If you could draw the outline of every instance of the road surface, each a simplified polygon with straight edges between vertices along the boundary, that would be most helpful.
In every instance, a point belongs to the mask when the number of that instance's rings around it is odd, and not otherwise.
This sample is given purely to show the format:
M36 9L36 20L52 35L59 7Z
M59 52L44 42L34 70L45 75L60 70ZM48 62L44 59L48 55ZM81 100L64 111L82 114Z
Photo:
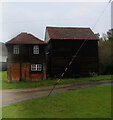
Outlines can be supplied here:
M0 105L0 107L5 106L16 103L32 99L39 98L43 97L48 95L50 91L53 87L54 86L51 86L47 87L34 88L20 89L16 89L4 90L0 90L0 95L2 92L2 105ZM113 80L111 80L107 81L109 80L105 81L94 82L86 83L75 84L61 85L57 85L53 91L52 94L57 94L73 90L75 90L83 88L96 86L105 85L113 85Z

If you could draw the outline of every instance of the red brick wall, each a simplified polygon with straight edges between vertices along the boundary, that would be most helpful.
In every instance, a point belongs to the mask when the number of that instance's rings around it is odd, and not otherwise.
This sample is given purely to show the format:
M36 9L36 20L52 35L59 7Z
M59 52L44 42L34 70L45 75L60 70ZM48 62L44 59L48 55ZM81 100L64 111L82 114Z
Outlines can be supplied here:
M44 62L43 65L43 69L42 73L37 72L39 73L31 73L31 77L32 81L35 81L46 80L46 66Z
M42 73L34 74L32 72L31 77L32 81L38 81L42 80Z
M43 80L46 80L46 65L47 64L43 63Z
M32 64L28 63L23 63L22 62L21 67L19 63L10 63L12 64L8 64L8 69L7 76L8 82L15 81L13 82L17 82L20 81L20 77L22 81L35 81L46 80L46 66L44 62L43 64L43 70L40 74L40 72L36 72L34 73L32 72L31 74L30 69L30 65Z
M25 81L30 81L30 63L22 63L21 66L21 70L22 80Z
M17 82L20 80L20 64L16 63L12 64L14 63L8 65L8 72L7 76L8 82L14 81Z

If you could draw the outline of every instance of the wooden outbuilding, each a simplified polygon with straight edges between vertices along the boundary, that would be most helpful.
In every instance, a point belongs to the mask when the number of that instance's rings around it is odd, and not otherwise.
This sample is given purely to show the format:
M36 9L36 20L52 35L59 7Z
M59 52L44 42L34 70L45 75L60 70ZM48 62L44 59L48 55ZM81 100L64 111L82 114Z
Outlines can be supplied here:
M90 28L82 28L64 27L47 27L46 30L45 38L45 42L47 42L46 54L47 62L47 73L49 76L56 77L60 77L63 72L68 65L72 58L75 58L68 70L66 72L64 76L65 77L71 78L74 77L89 76L89 74L93 72L98 73L98 39L95 34L94 34ZM85 40L85 42L83 46L80 50L76 57L75 55L76 51L77 52L84 40Z
M8 57L7 72L7 76L8 82L13 81L34 81L45 80L46 78L46 68L45 53L45 49L46 43L43 41L30 34L26 33L21 33L14 38L7 42L6 41L6 45L8 50Z

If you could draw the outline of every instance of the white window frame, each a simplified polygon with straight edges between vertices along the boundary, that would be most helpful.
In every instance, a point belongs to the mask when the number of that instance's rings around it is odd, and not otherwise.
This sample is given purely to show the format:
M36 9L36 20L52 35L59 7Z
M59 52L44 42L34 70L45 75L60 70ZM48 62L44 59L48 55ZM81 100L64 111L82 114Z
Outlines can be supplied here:
M19 45L14 45L13 48L13 54L19 54Z
M31 71L42 71L42 64L31 64Z
M34 45L33 48L33 54L39 54L39 45Z

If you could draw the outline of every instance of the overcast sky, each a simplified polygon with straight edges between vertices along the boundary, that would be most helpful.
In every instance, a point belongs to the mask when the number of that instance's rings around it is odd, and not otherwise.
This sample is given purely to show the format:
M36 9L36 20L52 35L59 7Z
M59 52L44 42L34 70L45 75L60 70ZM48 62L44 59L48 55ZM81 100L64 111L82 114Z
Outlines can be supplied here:
M61 2L57 3L47 2L22 2L12 2L8 3L8 2L2 4L2 41L5 42L9 40L17 35L22 32L26 32L30 33L43 40L44 40L46 26L57 26L62 27L60 26L73 27L89 27L92 29L93 26L105 7L107 3L105 2ZM100 33L102 36L102 33L106 33L111 27L111 5L109 5L104 13L98 23L93 30L96 33Z

